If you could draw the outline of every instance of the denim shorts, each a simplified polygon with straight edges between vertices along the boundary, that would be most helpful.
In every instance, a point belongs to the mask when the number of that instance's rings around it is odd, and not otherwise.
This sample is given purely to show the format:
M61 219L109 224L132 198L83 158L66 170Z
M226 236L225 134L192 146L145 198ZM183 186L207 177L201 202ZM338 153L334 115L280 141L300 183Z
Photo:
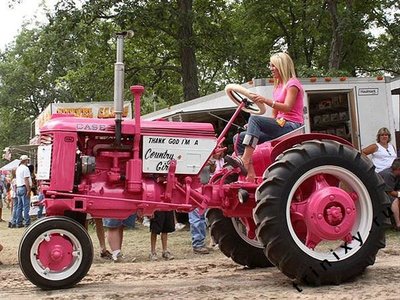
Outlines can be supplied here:
M124 219L123 219L103 218L103 226L109 228L117 228L121 226L127 227L130 228L134 228L135 226L136 217L136 213L131 215L128 218Z

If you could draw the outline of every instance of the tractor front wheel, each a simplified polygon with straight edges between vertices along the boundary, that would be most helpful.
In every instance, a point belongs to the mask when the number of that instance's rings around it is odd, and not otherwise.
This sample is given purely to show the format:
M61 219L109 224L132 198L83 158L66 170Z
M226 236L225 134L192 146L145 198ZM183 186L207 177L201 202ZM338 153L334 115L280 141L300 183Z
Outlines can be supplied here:
M45 217L32 224L23 235L19 248L18 258L21 269L27 279L37 286L43 289L56 289L72 287L80 281L88 272L92 263L93 255L93 248L91 240L85 228L73 220L66 217Z

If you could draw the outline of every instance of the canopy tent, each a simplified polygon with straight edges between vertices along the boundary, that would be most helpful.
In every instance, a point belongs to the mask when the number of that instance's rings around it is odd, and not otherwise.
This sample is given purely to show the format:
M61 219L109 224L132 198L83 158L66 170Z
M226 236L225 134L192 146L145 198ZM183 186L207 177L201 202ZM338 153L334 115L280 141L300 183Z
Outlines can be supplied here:
M0 168L0 171L10 171L18 167L20 163L20 160L18 159L16 159L12 161Z
M220 91L215 93L181 103L177 104L173 106L150 113L143 116L142 119L147 120L152 120L163 119L172 121L208 122L213 118L221 117L224 119L229 119L232 115L237 106L226 94L225 91ZM264 79L254 79L254 86L247 83L243 84L242 86L248 89L252 92L260 94L272 94L272 85L267 87Z
M14 146L9 146L4 149L3 159L10 161L12 159L19 160L15 158L20 158L21 155L27 155L30 159L30 163L34 165L35 167L36 163L37 151L38 145L12 145ZM3 166L0 170L2 170Z

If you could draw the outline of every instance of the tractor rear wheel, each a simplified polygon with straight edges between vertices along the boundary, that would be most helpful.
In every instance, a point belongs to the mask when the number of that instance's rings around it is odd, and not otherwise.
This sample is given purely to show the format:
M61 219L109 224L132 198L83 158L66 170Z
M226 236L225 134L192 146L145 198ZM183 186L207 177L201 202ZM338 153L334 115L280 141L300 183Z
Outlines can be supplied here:
M270 267L272 265L264 254L262 245L255 239L249 238L246 234L246 228L239 218L229 218L224 216L221 210L217 209L209 209L206 214L207 221L211 229L211 235L216 243L217 242L222 253L240 265L247 266L251 268L262 267Z
M384 182L375 172L372 163L353 148L333 141L308 141L284 152L268 169L264 175L264 181L257 190L256 195L257 206L254 210L254 217L257 227L257 236L265 248L265 253L269 260L288 276L310 285L337 284L352 279L362 273L368 265L372 265L379 249L385 246L385 229L389 224L388 217L390 208L384 188Z

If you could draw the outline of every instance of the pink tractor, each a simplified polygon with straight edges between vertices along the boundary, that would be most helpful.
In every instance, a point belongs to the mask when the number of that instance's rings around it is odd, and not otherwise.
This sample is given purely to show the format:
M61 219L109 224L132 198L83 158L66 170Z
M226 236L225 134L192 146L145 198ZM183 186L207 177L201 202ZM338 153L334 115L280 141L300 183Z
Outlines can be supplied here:
M127 32L117 34L117 55L115 89L115 120L80 118L56 114L41 130L41 144L38 149L38 170L47 216L33 223L23 235L18 254L20 266L25 276L34 284L43 289L55 289L72 287L85 277L92 264L93 250L91 239L82 224L88 213L97 218L109 217L123 219L135 212L150 216L155 210L174 210L186 212L198 208L205 212L211 228L211 233L223 253L239 264L250 267L263 267L276 266L289 277L310 285L337 284L354 278L362 273L368 265L372 265L379 249L385 246L385 228L389 223L389 206L384 189L384 183L376 174L370 161L344 140L336 136L320 134L304 134L301 129L256 147L253 158L257 179L255 183L247 182L239 169L227 166L215 174L208 184L202 185L197 175L213 153L218 152L228 130L241 110L261 114L265 110L250 101L247 90L237 85L228 85L225 92L239 106L219 137L216 137L212 124L156 121L143 121L140 117L140 97L144 90L143 86L131 86L135 110L134 120L122 119L122 85L123 80L122 45Z

